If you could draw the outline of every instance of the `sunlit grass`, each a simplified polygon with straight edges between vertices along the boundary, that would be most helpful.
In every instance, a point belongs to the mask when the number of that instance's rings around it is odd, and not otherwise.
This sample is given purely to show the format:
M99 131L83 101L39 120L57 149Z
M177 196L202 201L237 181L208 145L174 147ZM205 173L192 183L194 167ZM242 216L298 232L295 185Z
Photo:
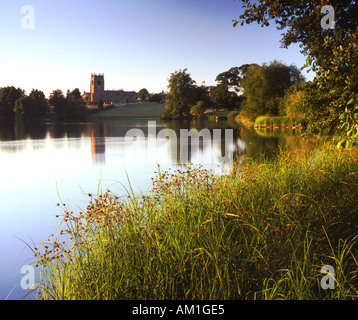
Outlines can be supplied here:
M146 194L136 195L129 191L127 197L120 197L108 190L102 194L89 196L87 208L77 213L65 206L59 233L40 248L34 248L37 266L42 268L42 280L37 287L38 298L47 299L354 299L358 297L358 255L357 251L358 209L358 149L340 150L328 143L313 147L308 143L303 147L292 152L283 152L274 160L243 158L241 162L234 165L231 173L221 177L199 166L190 166L184 170L159 172L153 180L153 186ZM332 265L335 269L335 289L323 290L320 285L322 276L320 272L322 265Z
M255 119L254 125L256 126L273 127L279 127L283 128L288 127L299 127L303 126L301 120L297 120L291 119L285 116L279 117L278 116L274 117L263 116L260 116Z

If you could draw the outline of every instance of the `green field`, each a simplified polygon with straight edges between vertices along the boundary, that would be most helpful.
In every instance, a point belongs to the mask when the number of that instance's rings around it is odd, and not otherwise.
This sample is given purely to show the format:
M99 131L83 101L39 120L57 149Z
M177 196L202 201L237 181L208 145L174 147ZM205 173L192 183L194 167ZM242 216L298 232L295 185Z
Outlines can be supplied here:
M106 119L110 119L143 118L159 118L160 114L165 108L163 103L140 103L138 104L130 104L121 106L95 114L91 116L91 118Z

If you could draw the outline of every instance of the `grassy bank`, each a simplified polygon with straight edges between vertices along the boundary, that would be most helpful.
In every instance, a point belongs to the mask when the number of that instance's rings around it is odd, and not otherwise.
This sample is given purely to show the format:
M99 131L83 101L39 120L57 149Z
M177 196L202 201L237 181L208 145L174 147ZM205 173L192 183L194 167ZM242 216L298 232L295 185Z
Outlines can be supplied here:
M97 113L91 115L91 119L132 119L136 118L157 119L162 111L165 110L164 103L139 103L137 104L131 104L115 107L110 110Z
M135 195L129 192L127 197L121 198L109 191L97 196L89 195L89 203L86 209L78 213L73 212L65 206L62 224L58 234L47 243L34 250L38 263L44 268L44 278L37 288L39 298L52 299L350 299L358 298L358 239L358 150L354 148L347 150L339 150L329 143L313 147L308 141L302 149L280 154L276 160L254 160L247 158L228 175L218 176L200 167L189 167L186 171L160 172L153 181L153 186L147 194ZM322 275L320 271L323 265L332 265L335 270L335 290L323 290L320 285Z
M275 117L261 116L255 119L254 126L257 127L263 127L268 128L266 127L277 128L289 128L296 127L300 128L304 127L304 125L302 121L288 118L284 116L280 117Z

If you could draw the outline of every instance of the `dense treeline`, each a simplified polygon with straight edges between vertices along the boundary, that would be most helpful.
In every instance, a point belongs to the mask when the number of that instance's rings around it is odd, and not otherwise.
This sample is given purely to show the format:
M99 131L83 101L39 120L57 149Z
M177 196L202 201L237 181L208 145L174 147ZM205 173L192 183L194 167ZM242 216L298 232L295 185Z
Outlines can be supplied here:
M26 121L31 120L43 120L47 118L60 121L79 121L84 119L87 115L87 109L86 105L82 100L80 92L77 88L71 92L68 91L65 98L61 90L57 89L50 94L49 99L46 99L45 95L42 91L33 89L28 96L23 89L11 86L0 88L0 120L8 122L16 120L22 120Z
M218 83L216 87L198 87L187 72L187 69L176 71L170 75L168 87L169 91L164 117L168 118L199 116L208 108L232 110L241 110L252 121L261 116L284 116L293 121L305 124L309 133L329 135L336 134L342 135L342 140L350 146L358 140L358 75L357 71L358 55L358 8L354 1L346 0L342 1L334 0L329 3L335 10L334 28L323 28L320 22L324 21L325 13L321 13L322 3L317 0L306 3L299 2L292 4L283 1L261 0L256 3L246 0L242 2L245 9L239 20L234 21L234 26L256 22L263 27L269 25L272 19L280 30L285 30L281 42L283 47L288 47L292 44L299 44L302 52L307 58L305 68L316 72L313 81L305 81L300 71L293 65L287 66L277 61L262 65L248 64L233 68L218 75L216 79ZM195 93L200 88L205 92L205 100L197 97Z
M227 71L219 74L216 78L217 85L212 87L196 86L195 82L187 72L187 69L176 71L170 75L168 88L169 92L166 103L166 111L163 117L176 118L195 116L200 116L206 109L210 108L216 110L243 110L252 121L257 117L263 115L269 115L273 116L286 114L285 105L287 98L285 98L286 91L294 85L302 83L305 80L299 69L293 65L288 66L276 60L270 63L260 66L256 64L245 64L239 67L233 67Z
M298 2L290 3L272 0L266 1L260 0L254 3L248 0L242 1L245 10L238 20L234 22L234 26L248 24L256 22L263 27L269 25L273 20L279 30L284 30L281 42L283 47L287 48L292 44L299 44L301 51L308 59L305 67L315 72L316 76L313 80L295 86L287 92L286 101L286 113L291 116L298 115L304 118L307 123L308 131L315 134L342 134L345 141L351 146L358 138L358 75L357 71L358 55L358 7L355 1L347 0L332 0L329 4L335 10L334 28L322 28L322 22L326 24L325 17L328 12L321 12L323 5L321 1L316 0L305 3Z

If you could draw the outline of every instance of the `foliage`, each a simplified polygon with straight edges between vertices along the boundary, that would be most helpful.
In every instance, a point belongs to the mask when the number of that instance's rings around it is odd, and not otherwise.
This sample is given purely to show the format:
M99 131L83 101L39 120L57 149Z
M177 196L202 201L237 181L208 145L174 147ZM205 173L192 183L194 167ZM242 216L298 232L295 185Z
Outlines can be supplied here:
M152 94L154 95L150 95L150 97L148 99L149 102L161 102L162 100L162 96L159 94Z
M190 112L191 115L195 117L199 117L203 114L205 110L204 105L204 101L198 101L195 105L191 107Z
M221 84L225 84L227 87L232 88L236 91L238 87L241 80L240 73L240 71L238 67L233 67L228 70L228 71L221 73L216 77L216 81L220 83Z
M48 104L45 96L43 92L38 90L33 89L29 95L30 96L24 96L17 100L15 103L14 111L17 119L25 120L36 119L43 119L48 111Z
M189 115L190 107L194 104L193 97L193 90L195 82L187 72L187 69L176 71L172 73L168 81L169 82L168 86L169 92L165 103L167 114L173 118L176 118Z
M98 103L97 104L98 109L101 111L104 109L104 103L102 99L99 99Z
M324 40L327 36L330 38L339 38L356 30L358 23L358 9L354 1L348 0L333 0L328 3L335 9L335 29L322 30L320 22L323 16L321 9L326 3L319 0L315 0L308 2L289 2L281 0L259 0L253 3L249 0L241 0L242 6L245 10L238 20L234 20L234 26L248 24L256 22L262 26L268 26L273 19L279 30L284 30L281 41L282 46L286 48L295 43L299 43L302 53L316 59L322 60L330 55L324 46Z
M228 175L216 175L213 171L191 166L183 170L159 172L148 193L136 195L129 191L126 197L121 197L109 190L99 195L88 194L89 205L78 213L64 204L61 228L50 240L33 248L37 265L42 267L42 278L36 288L39 298L60 300L147 299L189 299L287 299L358 299L357 269L358 265L357 245L358 199L357 194L358 148L338 149L330 143L314 147L306 141L299 150L279 154L276 160L242 158ZM322 276L320 270L323 265L332 265L335 269L335 290L322 290L320 283Z
M299 119L291 118L286 117L288 116L274 117L261 116L255 119L255 126L272 127L286 128L289 127L302 127L302 123Z
M246 64L242 65L239 67L233 67L229 69L229 70L219 74L216 78L215 82L216 81L220 84L225 84L230 90L234 90L237 93L241 91L242 90L242 86L241 82L247 71L250 66L258 66L258 65L254 63L252 64Z
M76 99L80 99L78 100L82 99L82 96L80 90L77 88L74 89L74 90L70 92L68 89L67 94L67 96L71 95L72 96Z
M168 81L169 82L168 86L169 92L167 96L165 104L167 110L160 116L163 118L179 118L186 117L190 116L190 111L193 106L199 101L203 101L203 107L206 108L211 106L211 101L206 88L202 86L199 87L195 85L196 82L191 78L190 74L187 73L187 69L183 69L172 73Z
M56 102L59 97L64 97L62 90L58 89L54 90L53 90L49 97L48 101L50 106L54 106Z
M343 129L344 135L343 139L339 142L338 147L343 146L351 147L351 146L355 145L358 139L358 103L354 104L352 99L347 103L347 107L345 108L345 112L341 114L339 118L342 125L341 124L341 129Z
M0 119L2 120L11 121L15 119L15 114L14 110L16 101L24 96L24 90L12 86L10 87L6 87L0 88Z
M147 100L150 96L149 92L148 91L146 88L144 88L140 90L139 91L137 95L139 99L140 97L141 102L146 101L147 101Z
M286 91L283 99L282 104L281 115L286 115L289 119L294 120L303 120L305 117L305 109L303 108L302 101L304 100L305 92L305 83L302 84L294 85Z
M255 65L248 67L246 74L241 83L243 87L245 99L242 107L245 111L252 121L258 116L265 115L277 116L280 112L281 107L285 93L292 85L303 82L304 79L297 67L293 65L287 66L282 63L275 60L269 64L264 64L260 66Z
M236 120L234 119L238 116L238 112L237 111L233 111L229 113L228 116L228 120Z
M234 110L239 108L241 104L242 100L242 98L237 95L236 92L229 91L229 85L224 82L222 82L212 89L210 93L214 108L218 110L221 109Z
M87 109L86 105L82 101L82 99L77 97L76 93L72 94L71 92L68 92L66 98L62 97L58 97L55 103L54 110L56 120L61 121L66 121L70 122L75 121L80 121L84 119L87 115Z
M248 0L241 1L245 10L239 21L235 21L234 25L256 22L264 26L269 25L269 20L274 20L279 30L285 30L281 41L283 48L297 42L300 46L301 52L307 56L307 62L305 66L316 73L314 81L306 85L302 106L305 110L308 132L322 134L335 134L339 128L339 117L343 112L347 101L352 98L357 99L358 91L358 77L357 73L358 51L357 31L358 23L358 7L354 1L346 0L341 1L333 0L329 3L335 10L335 29L322 30L320 21L323 17L320 9L325 4L318 0L307 2L264 1L260 0L253 4Z

